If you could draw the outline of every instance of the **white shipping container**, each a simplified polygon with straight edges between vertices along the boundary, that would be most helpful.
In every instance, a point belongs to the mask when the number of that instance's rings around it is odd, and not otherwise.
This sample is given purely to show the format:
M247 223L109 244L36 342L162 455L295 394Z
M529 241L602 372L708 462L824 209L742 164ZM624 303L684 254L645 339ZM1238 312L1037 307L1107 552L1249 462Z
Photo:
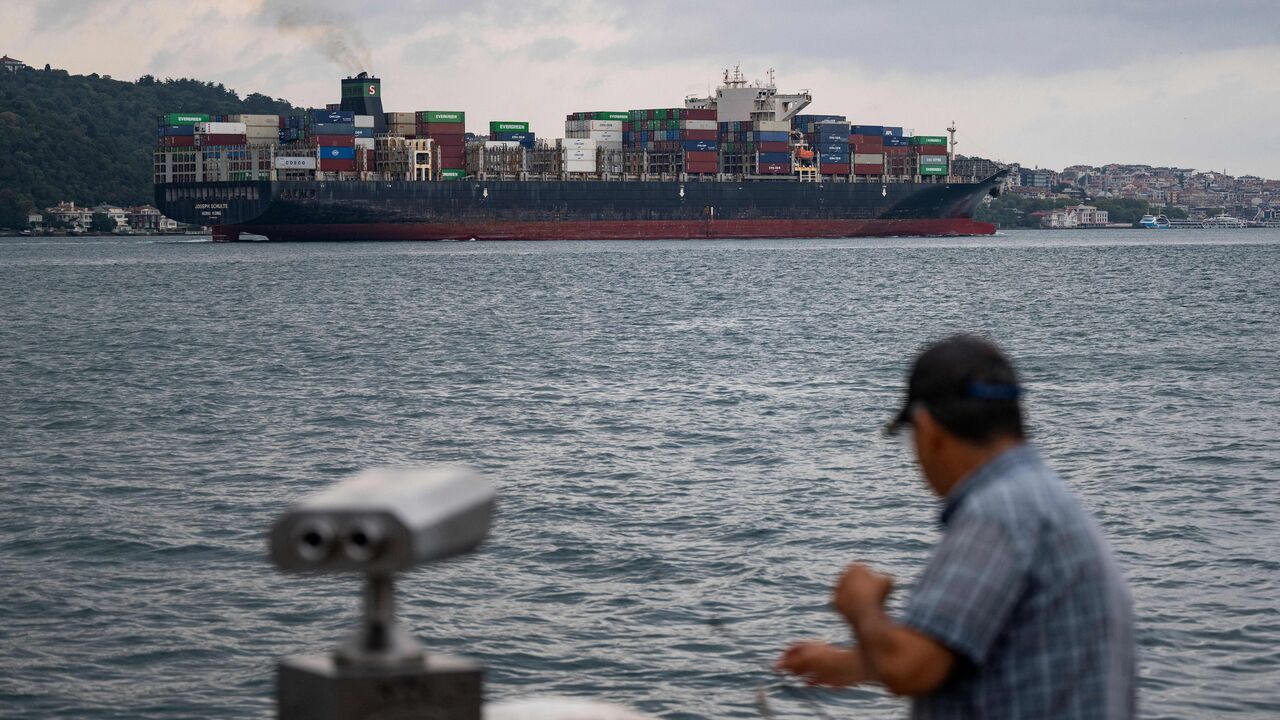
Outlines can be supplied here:
M622 133L613 131L592 131L587 134L587 137L598 142L613 142L622 140Z
M354 117L353 126L357 128L371 128L375 127L375 120L373 116L361 115L355 115Z
M623 143L620 139L616 141L597 141L596 144L597 148L607 150L619 150L623 149Z
M300 170L315 170L317 166L317 161L316 157L275 157L275 168L279 169Z
M354 138L354 147L372 150L376 148L376 140L373 138Z
M195 132L199 134L216 134L239 135L246 134L246 125L241 122L202 122L196 124Z
M586 129L594 131L606 131L623 132L623 121L617 120L590 120Z
M783 131L788 132L792 129L790 121L756 121L755 125L757 131L774 132L778 132Z
M577 173L596 173L596 164L593 158L591 161L576 161L568 160L565 162L564 169L566 172Z
M414 125L416 120L415 113L409 112L390 112L384 114L384 118L389 124L404 125Z
M681 128L692 130L717 130L717 122L713 120L683 120L680 124Z
M505 148L512 149L520 147L520 143L515 141L485 141L484 146L487 149L500 149Z
M594 150L576 149L564 149L564 157L566 161L586 161L595 162L596 154Z
M279 122L279 116L275 115L245 114L229 115L229 122L240 122L251 128L256 126L278 128Z
M567 138L562 141L562 146L566 149L588 149L594 151L596 144L595 140L587 138Z
M883 165L884 161L884 154L853 154L853 163L865 165L872 164Z

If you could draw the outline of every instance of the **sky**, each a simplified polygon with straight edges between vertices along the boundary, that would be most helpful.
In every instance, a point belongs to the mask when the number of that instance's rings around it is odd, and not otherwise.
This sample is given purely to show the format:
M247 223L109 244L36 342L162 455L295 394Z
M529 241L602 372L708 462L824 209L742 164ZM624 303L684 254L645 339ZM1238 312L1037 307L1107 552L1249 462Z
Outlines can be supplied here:
M1280 3L1276 0L1079 0L1069 3L1034 0L923 0L875 3L846 0L691 2L684 0L467 0L221 0L211 4L143 0L2 0L0 52L32 64L131 80L145 74L219 81L243 94L259 92L310 107L338 101L340 77L365 69L382 78L384 110L465 109L471 131L484 131L489 120L528 120L541 137L560 137L566 112L680 106L685 96L714 90L724 68L739 65L750 80L774 68L779 91L811 90L815 101L806 112L845 114L854 123L900 125L921 134L941 134L955 120L959 153L1056 169L1076 164L1147 163L1280 178Z

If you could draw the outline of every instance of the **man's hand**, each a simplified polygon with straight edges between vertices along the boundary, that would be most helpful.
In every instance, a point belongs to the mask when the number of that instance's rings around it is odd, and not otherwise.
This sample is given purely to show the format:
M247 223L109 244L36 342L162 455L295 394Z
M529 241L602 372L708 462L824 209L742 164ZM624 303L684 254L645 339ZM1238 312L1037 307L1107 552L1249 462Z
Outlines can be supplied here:
M800 642L789 648L774 665L776 670L800 676L808 685L821 685L844 687L871 680L860 654L853 650L817 642Z
M836 585L833 598L833 605L847 621L853 624L856 618L863 615L868 611L881 609L893 588L893 580L890 576L875 573L862 564L853 564L847 568Z

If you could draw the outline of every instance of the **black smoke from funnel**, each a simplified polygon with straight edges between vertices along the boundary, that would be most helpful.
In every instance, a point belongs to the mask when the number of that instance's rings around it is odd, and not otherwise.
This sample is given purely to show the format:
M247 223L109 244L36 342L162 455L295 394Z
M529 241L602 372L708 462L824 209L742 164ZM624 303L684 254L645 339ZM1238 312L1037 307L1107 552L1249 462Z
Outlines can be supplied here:
M277 28L283 33L303 37L320 53L349 72L372 71L371 53L364 37L352 18L314 3L267 0L264 10L274 16Z

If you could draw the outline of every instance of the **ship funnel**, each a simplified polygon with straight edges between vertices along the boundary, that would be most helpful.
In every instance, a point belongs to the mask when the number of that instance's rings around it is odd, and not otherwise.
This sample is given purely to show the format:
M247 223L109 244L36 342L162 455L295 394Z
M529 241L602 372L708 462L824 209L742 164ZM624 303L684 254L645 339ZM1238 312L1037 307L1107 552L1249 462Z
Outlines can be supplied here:
M363 71L353 77L347 77L341 81L341 99L340 110L351 111L359 115L371 115L374 119L375 133L386 133L386 126L381 99L381 82L379 78L373 77Z

